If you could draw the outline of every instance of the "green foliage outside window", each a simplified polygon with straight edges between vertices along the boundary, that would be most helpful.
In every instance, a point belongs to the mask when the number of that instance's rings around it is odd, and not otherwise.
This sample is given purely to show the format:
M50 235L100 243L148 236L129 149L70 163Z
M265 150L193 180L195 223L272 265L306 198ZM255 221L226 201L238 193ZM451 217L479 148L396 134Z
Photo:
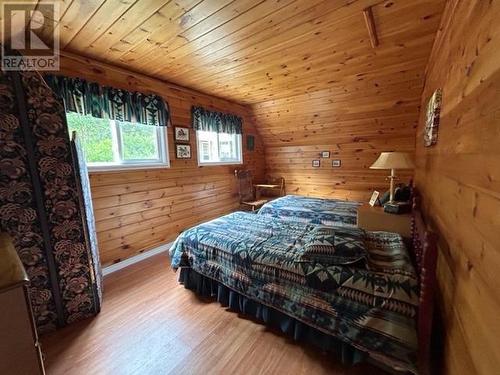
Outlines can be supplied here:
M84 116L72 112L66 113L69 132L76 131L84 149L87 163L108 163L119 162L119 160L114 160L113 149L113 139L111 127L116 126L107 119L100 119L89 116ZM117 156L123 160L154 160L159 158L157 138L157 126L126 123L120 123L116 130L120 135L122 143L121 147L116 146L119 154L121 151L121 155Z
M155 126L138 124L120 123L123 148L123 159L126 160L154 159L158 159L157 143L156 139L157 135L157 127Z
M111 131L109 124L109 120L94 118L90 116L83 116L69 111L66 115L70 134L74 131L76 131L85 152L86 159L87 163L92 163L113 162L112 138Z

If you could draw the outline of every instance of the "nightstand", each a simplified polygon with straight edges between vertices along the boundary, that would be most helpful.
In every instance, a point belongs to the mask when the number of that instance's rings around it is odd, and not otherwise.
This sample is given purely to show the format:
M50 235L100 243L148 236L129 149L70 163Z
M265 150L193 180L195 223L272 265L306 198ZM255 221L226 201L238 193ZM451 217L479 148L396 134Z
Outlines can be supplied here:
M357 223L359 228L371 231L384 231L398 233L407 238L411 238L411 220L412 216L410 213L402 214L393 214L384 212L383 207L378 206L372 207L366 203L358 208L357 215Z

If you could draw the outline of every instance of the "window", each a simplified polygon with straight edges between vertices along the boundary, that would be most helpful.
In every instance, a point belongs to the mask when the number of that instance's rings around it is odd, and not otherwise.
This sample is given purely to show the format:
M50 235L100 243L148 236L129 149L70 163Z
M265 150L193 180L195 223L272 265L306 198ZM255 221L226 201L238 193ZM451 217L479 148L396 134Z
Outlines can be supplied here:
M207 141L200 141L201 151L201 158L200 160L205 162L209 162L210 160L209 142Z
M166 127L131 123L85 116L69 111L66 115L70 133L76 130L85 152L86 160L89 170L100 171L110 170L164 167L169 167Z
M206 131L198 130L196 134L197 135L198 155L198 161L199 165L235 164L242 164L242 157L241 134L234 134L220 133L213 131Z

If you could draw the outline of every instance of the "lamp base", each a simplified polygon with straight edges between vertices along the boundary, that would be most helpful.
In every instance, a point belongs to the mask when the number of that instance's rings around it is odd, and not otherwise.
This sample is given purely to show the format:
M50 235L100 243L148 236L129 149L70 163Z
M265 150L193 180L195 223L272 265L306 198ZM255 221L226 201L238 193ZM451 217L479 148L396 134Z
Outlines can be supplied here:
M395 214L402 214L411 212L411 204L408 202L389 202L384 205L384 212Z
M391 173L389 177L390 181L390 197L389 201L392 202L394 202L394 182L396 178L395 173L395 169L391 169Z

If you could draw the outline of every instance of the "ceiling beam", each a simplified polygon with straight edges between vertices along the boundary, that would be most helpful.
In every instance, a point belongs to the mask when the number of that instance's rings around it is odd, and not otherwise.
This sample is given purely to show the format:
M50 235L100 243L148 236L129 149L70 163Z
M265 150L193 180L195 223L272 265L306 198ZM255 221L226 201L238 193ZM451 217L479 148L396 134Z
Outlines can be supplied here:
M375 26L373 14L372 9L372 7L369 7L365 9L364 8L363 13L366 25L369 35L372 48L376 48L377 47L379 43Z

